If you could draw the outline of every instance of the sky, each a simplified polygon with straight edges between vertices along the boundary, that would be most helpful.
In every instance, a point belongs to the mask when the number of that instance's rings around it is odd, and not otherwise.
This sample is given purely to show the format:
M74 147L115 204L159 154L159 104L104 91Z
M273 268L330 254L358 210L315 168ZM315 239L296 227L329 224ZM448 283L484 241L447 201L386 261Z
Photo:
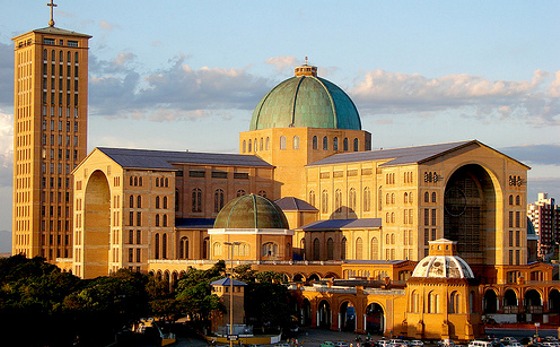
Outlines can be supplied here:
M536 200L538 192L548 192L550 197L560 197L560 0L531 1L504 0L482 1L396 1L271 0L267 1L113 0L80 1L58 0L54 13L55 27L92 35L89 44L89 109L88 152L98 146L238 153L238 132L248 130L252 111L262 97L278 83L293 76L293 68L306 62L318 67L318 75L336 84L349 94L360 112L363 129L372 132L373 148L392 148L476 139L528 165L528 201ZM13 36L48 26L50 11L45 0L0 1L0 207L0 252L10 251L13 145Z

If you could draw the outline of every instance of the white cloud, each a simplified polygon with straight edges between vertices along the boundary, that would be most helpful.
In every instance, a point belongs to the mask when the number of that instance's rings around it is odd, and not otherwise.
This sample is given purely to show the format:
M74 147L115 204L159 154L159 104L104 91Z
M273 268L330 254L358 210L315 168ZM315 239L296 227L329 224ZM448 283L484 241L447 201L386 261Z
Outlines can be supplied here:
M284 72L287 70L291 70L294 66L299 65L299 64L294 56L279 56L277 57L273 57L266 59L266 63L273 66L279 72Z
M463 111L466 116L477 117L496 116L500 118L511 117L521 117L526 121L535 125L548 124L559 125L560 101L554 96L560 92L559 72L553 75L540 70L535 71L530 81L491 81L481 77L464 74L449 75L436 78L430 78L417 74L407 74L375 70L366 74L350 91L354 100L366 114L375 114L390 113L394 114L414 112L418 114L426 112L455 110Z

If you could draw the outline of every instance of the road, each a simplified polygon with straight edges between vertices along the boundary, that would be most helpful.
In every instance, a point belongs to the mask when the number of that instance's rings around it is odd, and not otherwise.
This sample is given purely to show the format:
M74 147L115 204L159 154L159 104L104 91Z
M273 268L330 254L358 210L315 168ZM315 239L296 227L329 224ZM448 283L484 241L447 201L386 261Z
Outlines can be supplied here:
M322 342L328 340L335 342L339 341L343 341L356 347L355 339L359 334L347 332L341 332L318 329L307 329L299 333L297 338L300 346L309 347L319 347ZM203 340L192 338L179 338L177 342L171 346L184 347L208 347L208 344ZM370 337L375 340L379 339L382 336L376 336L374 335ZM365 336L362 335L362 340L365 340Z

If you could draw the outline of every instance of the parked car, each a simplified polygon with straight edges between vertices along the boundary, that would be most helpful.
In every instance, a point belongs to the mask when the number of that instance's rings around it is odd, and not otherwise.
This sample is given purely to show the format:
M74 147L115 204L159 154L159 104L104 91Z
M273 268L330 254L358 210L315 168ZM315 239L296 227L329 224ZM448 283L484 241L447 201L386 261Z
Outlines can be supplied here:
M420 340L412 340L408 342L409 346L414 347L420 347L424 346L424 342Z
M326 340L327 341L325 341L319 346L322 347L335 347L335 346L334 342Z
M343 341L339 341L335 343L335 347L349 347L348 343L347 343Z
M517 342L517 339L513 337L506 336L501 339L501 342L506 345L509 345L514 342Z

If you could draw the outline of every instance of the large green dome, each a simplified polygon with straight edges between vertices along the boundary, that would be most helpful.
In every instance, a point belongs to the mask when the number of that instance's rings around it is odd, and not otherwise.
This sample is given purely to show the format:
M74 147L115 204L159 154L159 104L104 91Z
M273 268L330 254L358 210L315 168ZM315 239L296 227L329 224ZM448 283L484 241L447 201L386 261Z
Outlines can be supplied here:
M297 127L361 130L361 123L358 111L355 105L348 95L340 88L331 82L317 76L317 67L305 65L295 68L295 76L282 82L272 89L259 103L254 110L249 130L256 130L274 128Z
M289 229L289 224L281 208L269 199L253 194L249 194L233 199L224 206L218 214L214 224L214 228L237 228L266 229L270 228L277 229Z

